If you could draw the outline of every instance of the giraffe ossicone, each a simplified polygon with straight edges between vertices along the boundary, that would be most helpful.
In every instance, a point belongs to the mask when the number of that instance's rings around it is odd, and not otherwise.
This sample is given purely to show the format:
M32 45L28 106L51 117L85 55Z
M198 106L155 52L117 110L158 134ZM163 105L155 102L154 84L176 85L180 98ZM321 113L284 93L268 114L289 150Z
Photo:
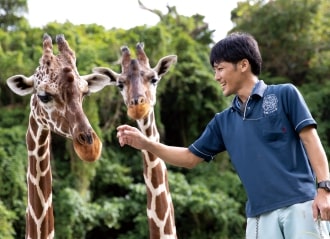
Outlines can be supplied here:
M39 61L39 65L32 76L16 75L7 79L7 84L12 91L20 96L31 95L30 104L30 108L29 123L26 135L26 141L28 153L28 168L27 173L28 195L28 201L26 217L26 239L50 239L54 238L54 221L52 201L52 177L50 161L51 135L51 131L73 141L74 149L80 159L89 162L96 161L101 156L102 148L102 143L90 124L90 123L83 110L82 103L85 95L99 91L108 84L108 78L103 75L95 73L83 76L79 75L76 65L76 57L74 52L70 47L63 35L57 35L56 40L59 52L57 56L53 54L53 46L51 37L47 34L44 34L43 41L43 54Z
M155 67L151 68L149 62L148 58L144 51L144 46L141 42L136 45L137 58L133 59L127 46L123 46L121 49L122 54L121 59L121 73L117 73L109 68L103 67L95 67L92 72L103 74L109 77L109 85L117 85L122 95L127 108L127 112L128 116L136 121L143 134L155 141L159 141L160 136L157 129L154 111L154 107L156 103L156 92L157 86L162 77L168 72L171 65L177 62L177 55L169 55L164 57L159 60ZM147 190L147 211L150 239L177 239L175 222L174 209L169 187L168 182L167 168L163 160L152 154L142 149L144 166L144 179Z

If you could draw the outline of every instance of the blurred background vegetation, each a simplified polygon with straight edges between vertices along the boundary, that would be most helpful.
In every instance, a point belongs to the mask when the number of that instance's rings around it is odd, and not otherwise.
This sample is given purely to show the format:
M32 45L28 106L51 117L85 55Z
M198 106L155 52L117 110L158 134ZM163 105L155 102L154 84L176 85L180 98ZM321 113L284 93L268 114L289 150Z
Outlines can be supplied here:
M69 22L62 24L52 22L41 28L31 28L22 13L27 12L27 0L0 0L0 10L5 13L0 16L0 204L0 239L24 238L25 226L25 210L27 198L26 177L27 155L25 141L29 110L29 97L19 97L12 93L6 85L6 78L16 74L33 75L42 53L42 37L45 32L52 36L63 33L77 56L77 66L81 75L90 73L93 67L106 66L119 71L118 60L122 44L133 47L140 41L145 42L145 50L153 67L165 55L178 54L178 62L162 80L158 88L158 101L156 107L157 123L161 133L161 141L170 145L187 146L197 138L214 114L229 106L231 99L223 97L219 87L213 79L213 72L208 60L210 48L213 44L212 33L202 15L184 16L177 12L175 6L170 6L167 13L153 12L159 16L159 23L151 27L138 26L128 30L118 29L107 29L98 25L74 25ZM98 162L91 164L80 161L73 151L71 141L52 134L53 199L55 214L55 238L60 239L135 239L148 238L148 228L146 216L146 195L142 172L142 158L140 152L127 147L120 148L115 135L115 127L123 123L136 124L126 116L126 110L121 96L115 87L108 87L102 91L86 98L84 108L91 122L101 137L104 145L102 156ZM231 31L245 31L253 34L259 42L264 61L262 79L269 84L291 82L301 90L318 124L318 131L329 157L330 130L328 106L330 102L329 72L330 60L330 0L281 0L271 1L253 0L239 3L231 13L231 19L235 26ZM245 231L245 193L226 153L221 153L214 162L202 164L192 170L168 166L170 184L175 210L178 237L186 239L243 239Z

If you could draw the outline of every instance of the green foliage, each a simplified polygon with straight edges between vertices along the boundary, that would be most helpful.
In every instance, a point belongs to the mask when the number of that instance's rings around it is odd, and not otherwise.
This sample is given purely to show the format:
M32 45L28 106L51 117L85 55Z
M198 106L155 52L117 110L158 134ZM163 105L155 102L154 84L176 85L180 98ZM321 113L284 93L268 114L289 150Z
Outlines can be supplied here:
M4 232L4 237L10 238L9 236L17 235L15 238L21 238L25 230L25 225L24 220L20 220L21 218L25 218L26 198L26 194L27 190L25 182L27 162L27 155L24 137L25 135L25 127L19 126L14 126L12 127L0 128L0 186L1 184L0 193L1 202L0 207L0 216L0 236ZM15 228L15 232L12 232L13 228Z
M130 185L133 183L133 179L131 175L131 169L127 166L122 165L107 158L105 158L100 161L100 165L97 170L97 173L94 179L93 179L91 187L92 187L94 192L93 197L94 200L103 200L103 198L110 198L113 196L125 196L129 190ZM104 192L108 192L105 195Z
M212 175L212 169L210 174L209 171L201 177L196 177L190 184L186 179L182 173L171 173L169 176L170 187L171 187L175 209L175 213L180 216L176 222L177 229L179 238L231 238L238 238L244 234L244 229L243 225L245 220L243 216L239 214L240 204L232 198L228 197L227 193L223 189L219 183L223 178L208 176L208 175ZM206 182L211 179L217 180L216 190L213 190L212 186L212 182Z
M318 31L325 33L324 31L314 29L325 29L326 24L329 24L328 11L323 10L329 7L329 1L325 0L290 0L292 1L281 0L273 1L266 4L262 0L258 0L253 6L246 2L242 2L238 8L232 12L232 20L237 23L236 27L231 31L246 31L251 33L257 38L264 60L264 71L270 72L274 76L279 75L288 77L295 85L300 85L306 82L306 76L309 71L309 62L315 53L315 50L324 45L324 40L328 40L329 34L320 36ZM325 50L323 47L321 51Z
M175 51L178 56L178 62L167 76L166 75L160 84L158 94L160 99L158 107L161 107L160 114L161 120L164 125L164 130L166 134L165 142L172 145L186 146L199 135L201 131L206 125L210 118L220 109L224 107L224 101L219 88L215 87L216 82L212 81L213 77L208 59L208 46L194 43L194 39L191 39L188 34L181 34L173 40L172 44L175 48ZM203 112L203 114L193 114L190 112ZM208 100L205 101L206 96Z
M15 229L14 231L13 223L15 218L15 214L11 211L7 209L1 200L0 201L0 237L3 239L14 239L15 237Z
M4 0L0 0L0 13L1 11L0 18L0 28L8 31L13 30L20 29L21 24L26 23L26 19L24 18L24 14L28 12L27 4L27 0L18 0L12 1Z
M330 157L329 151L330 149L330 126L329 122L330 116L327 104L330 98L330 85L328 81L323 85L311 84L307 84L301 87L300 89L305 96L306 101L309 106L313 116L318 123L317 129L320 136L321 140L329 159Z
M25 189L24 181L25 181L26 160L27 156L26 151L26 147L24 141L24 134L22 134L22 127L13 127L8 129L1 128L0 131L1 138L0 149L1 157L2 159L0 163L1 167L0 171L1 173L0 179L1 189L0 196L4 199L5 204L13 206L16 201L12 199L21 200L26 190ZM22 158L21 155L26 156L25 158Z
M87 232L97 225L98 225L102 222L108 227L118 227L118 220L122 206L122 204L115 201L111 202L104 201L100 204L89 203L84 200L78 192L74 190L69 188L64 188L55 198L54 205L56 208L56 223L55 225L57 229L56 232L56 238L71 239L82 239L86 237Z

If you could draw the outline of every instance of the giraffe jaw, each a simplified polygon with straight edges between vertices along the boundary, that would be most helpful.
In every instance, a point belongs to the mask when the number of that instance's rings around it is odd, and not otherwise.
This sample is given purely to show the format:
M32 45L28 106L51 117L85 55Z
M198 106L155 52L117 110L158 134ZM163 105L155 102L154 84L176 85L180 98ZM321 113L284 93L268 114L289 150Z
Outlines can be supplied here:
M102 149L102 143L98 136L97 136L95 132L92 132L92 142L90 143L86 142L84 143L76 139L73 140L73 143L74 149L77 154L81 160L89 162L93 162L99 159L101 155Z

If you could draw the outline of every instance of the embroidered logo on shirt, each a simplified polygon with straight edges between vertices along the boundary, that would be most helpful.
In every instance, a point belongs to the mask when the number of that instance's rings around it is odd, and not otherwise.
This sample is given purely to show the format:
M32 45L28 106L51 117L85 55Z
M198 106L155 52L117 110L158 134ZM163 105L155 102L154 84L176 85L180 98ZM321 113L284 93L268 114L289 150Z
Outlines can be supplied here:
M264 111L264 114L270 114L276 111L277 111L278 107L278 100L275 94L269 94L271 95L267 95L264 97L262 106Z

